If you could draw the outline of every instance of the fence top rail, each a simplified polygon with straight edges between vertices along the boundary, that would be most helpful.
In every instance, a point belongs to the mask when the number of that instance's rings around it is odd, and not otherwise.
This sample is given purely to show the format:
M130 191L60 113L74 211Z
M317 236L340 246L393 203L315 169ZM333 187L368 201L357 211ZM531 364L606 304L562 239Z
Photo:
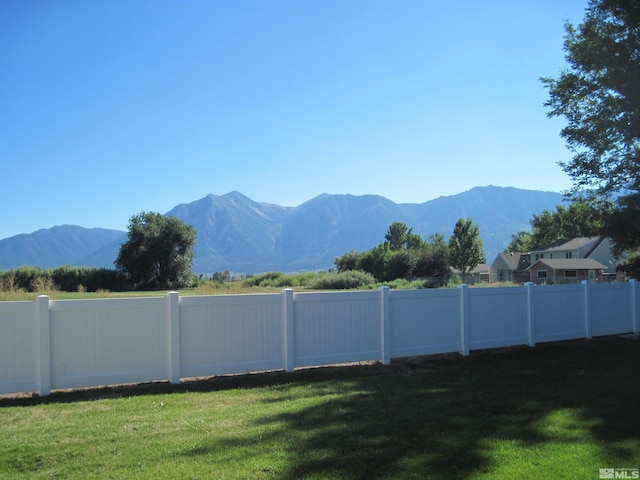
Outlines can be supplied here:
M326 292L294 292L294 302L304 302L331 301L335 302L344 301L350 301L375 300L379 299L380 294L379 290L352 291L338 292L334 291Z
M519 296L526 295L527 291L526 287L498 287L476 288L472 288L468 289L468 294L471 296Z
M589 282L592 289L599 290L630 290L632 284L628 283L618 282L606 282L602 283Z
M57 300L51 300L49 305L50 311L106 310L129 309L140 309L161 307L166 301L165 297L143 297L121 298L87 299Z
M533 288L537 291L543 291L546 293L554 293L561 294L567 292L571 292L580 291L584 289L584 285L579 283L575 284L556 284L534 285ZM590 285L594 285L592 282Z
M36 302L32 301L7 301L5 302L0 302L0 313L7 313L14 312L12 313L27 312L31 312L35 307Z
M390 290L390 295L392 299L411 299L431 297L441 298L444 297L458 297L460 294L460 290L453 288L438 288L434 289L427 289L405 290Z
M180 296L180 306L206 306L227 305L250 304L254 305L261 304L278 304L282 301L282 297L281 293L260 293L256 294L237 294L213 295Z

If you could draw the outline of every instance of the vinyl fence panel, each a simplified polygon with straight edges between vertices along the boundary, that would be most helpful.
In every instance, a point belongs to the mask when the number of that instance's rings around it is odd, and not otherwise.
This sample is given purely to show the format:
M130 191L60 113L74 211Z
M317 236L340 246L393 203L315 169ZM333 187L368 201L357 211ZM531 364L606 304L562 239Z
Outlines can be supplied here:
M177 292L169 292L165 297L50 301L49 296L40 296L33 302L0 302L0 394L36 391L45 396L55 389L163 380L178 383L182 378L267 370L292 370L302 367L371 360L387 363L393 358L460 351L465 356L470 350L573 339L602 335L639 332L640 294L636 281L623 284L596 284L587 282L577 285L533 286L501 288L468 288L404 291L389 290L312 293L295 293L290 288L276 294L180 297Z
M399 290L390 292L390 319L391 326L390 337L392 358L453 352L460 351L460 293L458 289L434 289L432 290Z
M537 343L565 340L585 337L585 319L584 286L579 284L561 285L538 286L534 287L535 337Z
M634 327L632 304L630 297L634 292L630 292L629 283L608 283L604 284L594 284L590 285L589 294L592 336L614 335L631 331Z
M38 389L37 374L37 353L36 302L0 302L0 394L34 391Z
M381 347L380 322L380 293L376 291L366 291L362 292L314 293L294 294L295 366L308 366L372 360L380 359Z
M180 328L182 377L188 377L278 369L283 369L283 345L282 302L280 294L264 294L260 295L237 295L186 297L180 298Z
M50 301L51 346L51 388L64 388L159 380L166 379L168 374L165 298L148 298L71 300Z
M527 297L525 288L501 287L503 288L479 288L469 289L468 293L469 325L469 349L493 348L526 344L528 340L527 317Z

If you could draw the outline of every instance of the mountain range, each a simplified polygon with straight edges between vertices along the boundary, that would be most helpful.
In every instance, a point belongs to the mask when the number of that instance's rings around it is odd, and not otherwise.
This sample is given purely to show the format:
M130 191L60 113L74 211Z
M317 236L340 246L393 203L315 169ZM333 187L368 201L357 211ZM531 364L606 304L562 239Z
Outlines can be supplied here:
M178 205L165 214L181 219L196 228L197 236L193 269L197 274L228 270L233 272L254 273L275 270L288 272L331 268L336 257L351 250L365 251L382 242L389 225L396 221L404 223L426 239L431 234L442 233L447 241L458 218L471 218L478 224L488 263L507 247L514 233L529 229L532 216L546 210L554 210L565 198L559 193L503 187L478 187L456 195L441 197L419 204L397 204L381 196L373 195L358 196L322 194L296 207L286 207L254 201L238 192L231 192L222 196L210 195L190 203ZM112 268L120 246L128 238L124 231L64 225L0 240L0 271L31 264L45 268L69 265Z

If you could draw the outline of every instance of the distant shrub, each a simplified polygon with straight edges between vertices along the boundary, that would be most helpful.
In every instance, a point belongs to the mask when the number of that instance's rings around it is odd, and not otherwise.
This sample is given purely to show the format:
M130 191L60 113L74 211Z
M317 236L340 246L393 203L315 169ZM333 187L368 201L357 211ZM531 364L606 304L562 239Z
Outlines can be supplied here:
M267 273L259 274L246 279L243 285L246 287L272 287L276 288L297 287L303 287L307 286L323 273L311 272L306 272L298 274L285 274L281 272L269 272Z
M31 291L42 294L47 294L55 291L56 290L55 286L51 277L43 274L35 278L34 282L31 286Z
M392 281L384 282L383 285L391 288L392 289L404 290L408 290L424 288L424 283L421 281L410 281L404 278L400 278Z
M70 292L86 291L95 292L99 290L120 291L130 290L131 286L127 276L119 271L103 268L64 266L53 269L43 270L39 267L26 266L0 273L0 290L7 292L23 291L28 292L44 292L56 290Z
M443 280L436 278L428 278L426 279L416 279L412 280L402 279L397 279L392 281L386 282L382 285L388 286L393 289L404 290L424 289L431 288L438 288L443 286Z
M285 275L281 272L268 272L249 277L245 280L244 285L246 287L269 286L275 286L274 284L277 280L282 278Z
M416 258L412 251L408 250L399 250L392 253L386 264L385 269L384 279L387 280L401 279L410 277L413 270L414 270L416 263Z
M50 274L38 267L24 266L17 269L13 269L6 272L2 272L2 280L0 283L4 291L18 291L33 292L37 291L37 287L44 285L51 280Z
M221 272L214 272L211 277L210 281L216 282L220 284L225 283L231 281L231 275L229 271L225 271Z
M447 288L457 288L462 282L459 276L455 275L453 278L449 278L444 285Z
M86 283L83 283L87 289L87 291L93 291L106 290L114 292L131 290L132 286L127 275L121 271L104 268L100 268L98 269L92 269L87 276Z
M68 292L73 292L78 291L78 286L81 285L86 286L88 277L90 273L90 269L71 266L64 266L51 270L50 272L52 279L57 289Z
M16 292L22 290L17 284L16 280L15 271L10 271L8 272L0 272L0 290L4 292Z
M341 256L336 258L334 262L339 273L350 270L356 270L358 266L358 262L361 254L354 250L350 251Z
M342 272L332 272L317 276L314 280L307 285L309 288L321 290L324 289L354 289L374 286L376 282L374 277L371 274L357 270L350 270Z
M305 273L295 274L290 276L292 285L290 286L296 286L305 287L314 281L320 276L324 275L326 272L303 272Z
M102 268L63 266L48 271L57 289L68 292L77 292L81 287L85 291L95 292L99 290L120 291L129 290L130 286L127 277L124 273L114 270Z

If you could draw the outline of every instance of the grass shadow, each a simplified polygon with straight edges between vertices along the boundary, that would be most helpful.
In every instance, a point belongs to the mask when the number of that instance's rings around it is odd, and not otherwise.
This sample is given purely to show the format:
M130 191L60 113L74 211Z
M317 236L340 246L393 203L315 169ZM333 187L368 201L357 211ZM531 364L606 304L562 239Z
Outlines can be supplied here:
M640 382L636 381L640 368L640 344L617 338L480 352L465 358L449 355L396 361L389 366L357 367L345 369L319 369L299 372L294 383L282 388L291 388L291 397L301 397L300 385L307 385L312 395L322 395L324 400L306 408L261 417L257 422L268 431L263 441L287 444L288 467L279 473L280 478L330 478L353 479L410 478L468 478L492 472L496 465L496 445L512 445L544 456L550 443L561 451L574 449L585 437L595 439L603 466L640 463L640 410ZM249 439L234 437L209 444L209 450L241 451L250 446ZM558 457L558 476L581 476L579 472L562 471L564 459ZM594 455L587 445L584 452L576 451L575 455ZM206 455L208 448L201 448L195 455ZM352 389L348 396L335 389Z

